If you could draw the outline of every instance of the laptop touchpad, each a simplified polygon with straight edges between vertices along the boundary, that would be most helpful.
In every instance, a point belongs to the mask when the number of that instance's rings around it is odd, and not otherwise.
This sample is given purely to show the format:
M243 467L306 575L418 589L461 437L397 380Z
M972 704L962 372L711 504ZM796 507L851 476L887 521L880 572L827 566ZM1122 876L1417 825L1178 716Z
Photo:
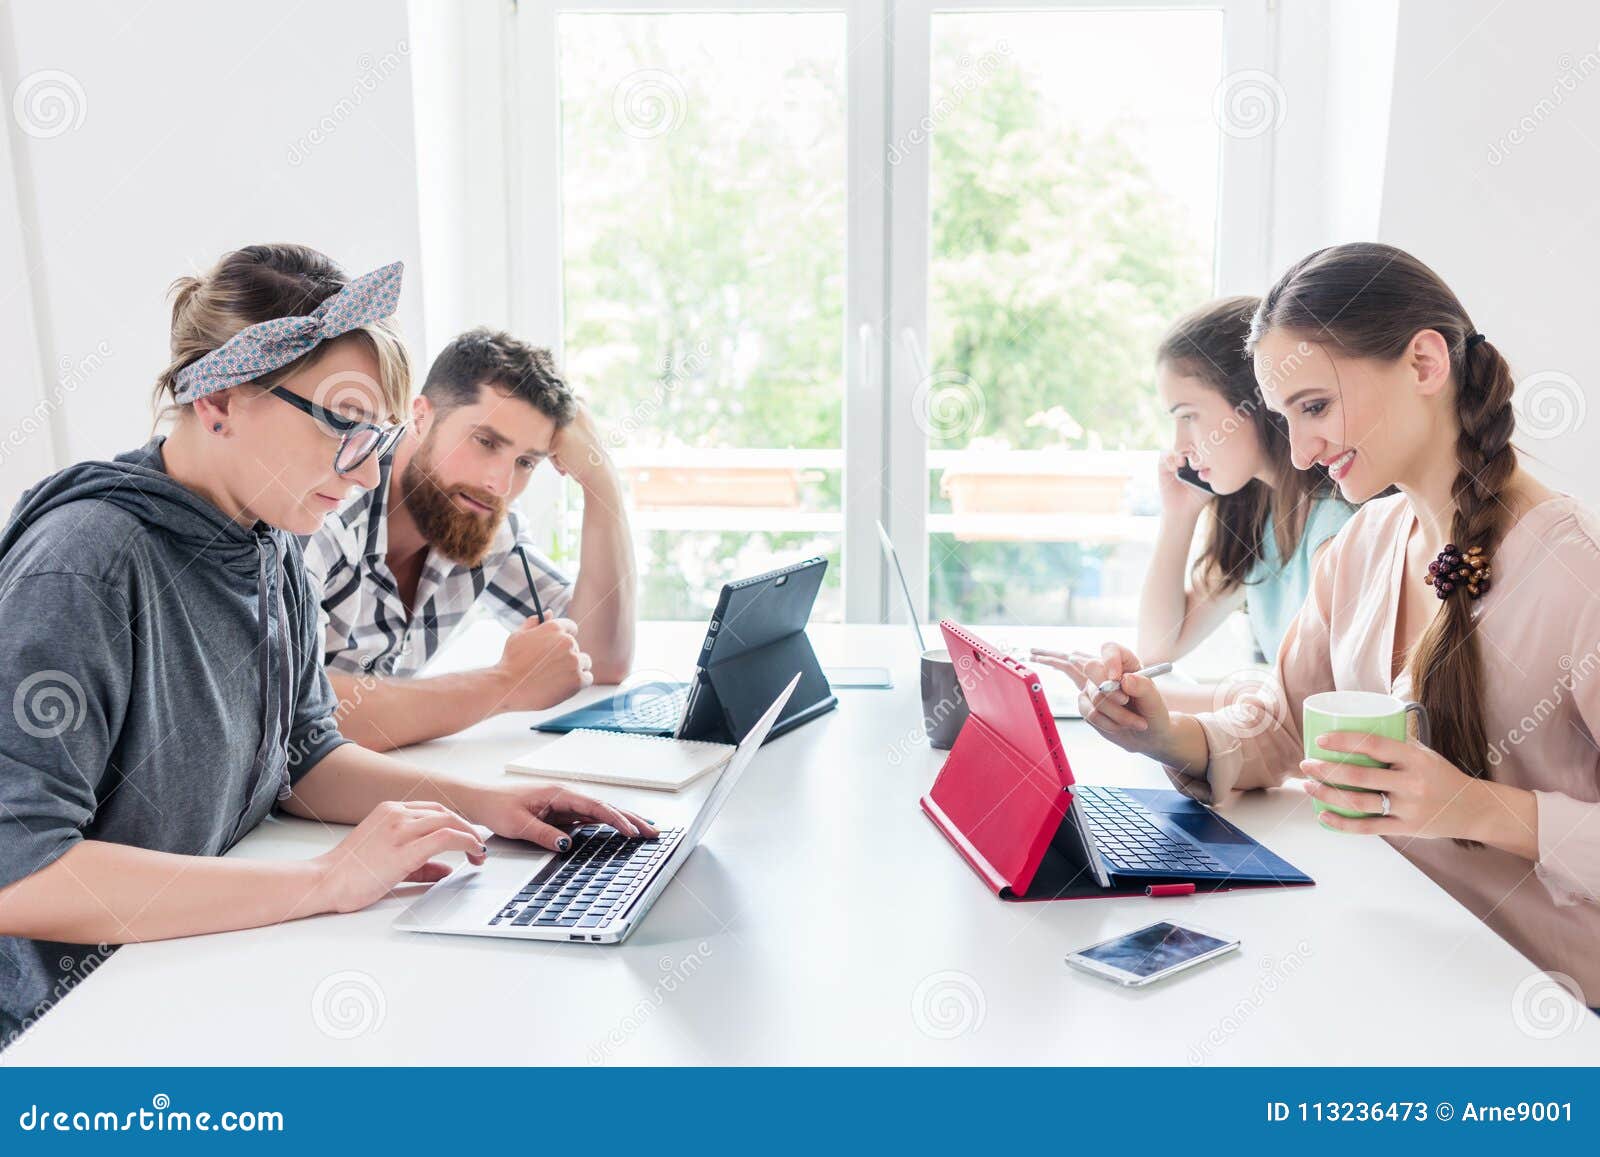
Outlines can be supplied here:
M1162 817L1165 821L1177 827L1198 841L1214 844L1247 844L1252 842L1249 838L1236 831L1204 810L1186 811L1180 812L1167 812Z

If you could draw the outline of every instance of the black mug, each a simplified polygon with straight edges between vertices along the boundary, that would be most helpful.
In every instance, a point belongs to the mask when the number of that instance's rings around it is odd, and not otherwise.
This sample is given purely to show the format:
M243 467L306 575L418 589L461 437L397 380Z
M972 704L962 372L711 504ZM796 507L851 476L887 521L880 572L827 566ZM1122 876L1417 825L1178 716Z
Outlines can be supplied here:
M952 747L969 714L969 709L957 677L956 668L947 650L941 648L924 651L921 657L921 689L925 730L931 748L945 750Z

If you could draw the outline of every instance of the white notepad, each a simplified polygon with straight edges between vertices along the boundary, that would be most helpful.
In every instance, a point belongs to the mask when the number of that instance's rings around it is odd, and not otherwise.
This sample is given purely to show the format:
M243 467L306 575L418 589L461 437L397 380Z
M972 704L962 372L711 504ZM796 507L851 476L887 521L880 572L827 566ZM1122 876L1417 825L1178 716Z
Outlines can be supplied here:
M506 764L507 772L606 784L676 791L708 772L723 766L736 749L733 745L585 729L577 729Z

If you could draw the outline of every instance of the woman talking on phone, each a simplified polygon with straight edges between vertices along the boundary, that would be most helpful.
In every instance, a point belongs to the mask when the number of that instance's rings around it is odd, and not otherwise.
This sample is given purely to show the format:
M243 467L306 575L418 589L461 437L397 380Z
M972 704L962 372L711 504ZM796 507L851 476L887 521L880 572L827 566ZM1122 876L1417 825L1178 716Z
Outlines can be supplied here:
M1275 679L1234 705L1196 716L1173 712L1151 680L1136 674L1144 658L1115 643L1072 667L1086 719L1111 741L1164 763L1181 790L1221 806L1237 791L1276 786L1298 773L1315 800L1359 815L1320 814L1320 823L1341 833L1381 836L1542 968L1572 977L1589 1005L1600 1004L1600 609L1600 522L1574 499L1551 491L1524 471L1513 448L1513 377L1508 363L1441 279L1415 258L1388 245L1350 243L1316 252L1290 268L1263 299L1254 316L1249 347L1266 404L1286 419L1296 467L1324 466L1347 500L1365 504L1317 562L1310 593L1277 653ZM1314 692L1367 690L1422 702L1431 720L1431 745L1345 732L1319 739L1327 751L1364 753L1386 768L1302 759L1302 704ZM1097 690L1104 679L1120 683L1110 694ZM1393 485L1401 493L1372 500Z
M1174 421L1174 445L1159 465L1160 525L1140 601L1138 649L1147 664L1171 661L1188 654L1242 606L1257 650L1270 662L1309 590L1314 557L1355 512L1333 490L1324 470L1295 470L1283 421L1263 404L1246 346L1258 298L1243 296L1218 300L1178 320L1158 346L1156 383L1161 402ZM1219 688L1175 683L1163 688L1175 706L1198 709L1214 707ZM1191 568L1191 545L1203 515L1206 523L1204 547Z
M259 926L369 906L402 882L436 882L450 869L436 857L457 851L478 864L487 853L480 829L561 850L570 844L564 825L585 819L609 823L628 835L656 834L646 821L562 788L478 783L430 774L342 739L335 721L337 705L322 667L316 609L295 535L312 533L354 487L374 487L381 456L402 433L410 386L406 352L390 322L401 286L398 262L352 280L324 255L300 245L259 245L227 254L206 276L179 280L171 319L171 363L158 380L158 400L178 408L171 432L108 462L83 462L49 477L24 495L0 538L0 614L7 626L0 690L13 710L0 712L0 1047L50 1006L114 945ZM224 853L279 806L293 815L355 827L330 852L307 860L224 859Z

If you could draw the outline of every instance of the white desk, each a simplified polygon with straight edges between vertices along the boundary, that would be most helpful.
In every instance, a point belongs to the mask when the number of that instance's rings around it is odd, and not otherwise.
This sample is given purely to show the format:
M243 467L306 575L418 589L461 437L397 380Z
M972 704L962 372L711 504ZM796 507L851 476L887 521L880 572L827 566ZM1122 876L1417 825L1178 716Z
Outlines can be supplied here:
M841 708L765 747L704 842L630 942L612 948L408 934L389 926L408 900L397 894L360 913L120 950L2 1057L12 1064L1046 1063L1055 1064L1594 1064L1600 1061L1600 1021L1557 995L1541 1008L1534 967L1381 841L1336 835L1316 826L1308 799L1294 789L1255 794L1229 815L1319 881L1315 888L1183 898L1006 904L992 897L916 806L943 758L922 742L915 658L904 627L817 628L812 633L824 663L892 665L894 691L841 690ZM1243 938L1242 952L1148 991L1125 990L1063 966L1066 951L1160 917L1192 921ZM510 716L408 753L420 765L495 779L507 757L533 743L528 716ZM1115 750L1080 722L1061 727L1078 777L1086 781L1165 786L1156 767ZM268 822L231 854L266 858L313 856L345 831L291 819ZM701 637L698 624L653 624L641 635L640 669L681 673ZM661 795L607 790L651 815ZM492 855L525 855L516 844L495 842ZM497 653L493 635L475 641L480 656ZM1567 1031L1540 1040L1548 1023Z

